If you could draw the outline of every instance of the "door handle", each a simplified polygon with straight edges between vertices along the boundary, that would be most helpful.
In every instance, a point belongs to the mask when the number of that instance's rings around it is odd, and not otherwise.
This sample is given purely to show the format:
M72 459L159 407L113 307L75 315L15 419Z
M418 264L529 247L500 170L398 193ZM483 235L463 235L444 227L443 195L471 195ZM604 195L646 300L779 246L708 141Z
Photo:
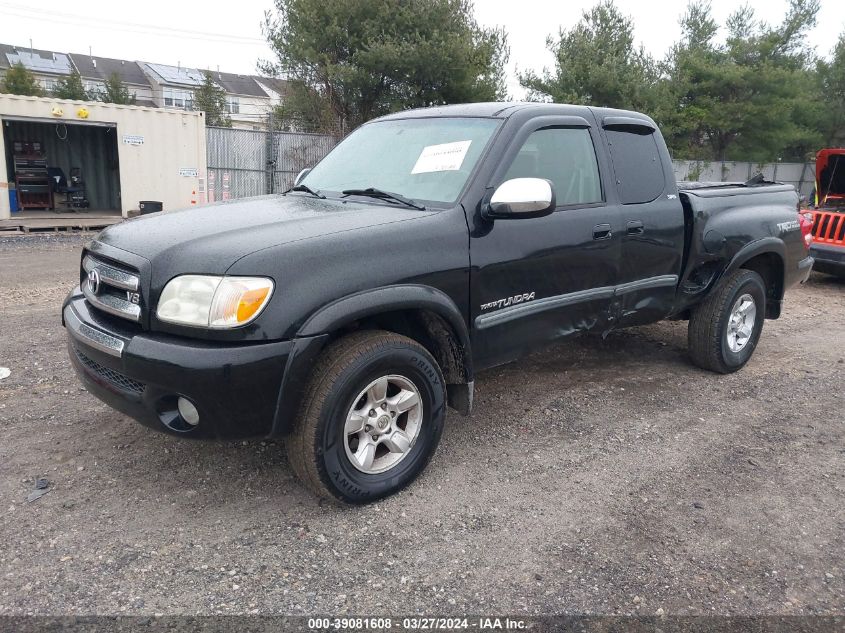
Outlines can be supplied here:
M640 235L644 233L644 226L642 221L637 220L627 221L627 235Z
M593 232L593 240L606 240L612 238L611 225L609 224L599 224L594 227Z

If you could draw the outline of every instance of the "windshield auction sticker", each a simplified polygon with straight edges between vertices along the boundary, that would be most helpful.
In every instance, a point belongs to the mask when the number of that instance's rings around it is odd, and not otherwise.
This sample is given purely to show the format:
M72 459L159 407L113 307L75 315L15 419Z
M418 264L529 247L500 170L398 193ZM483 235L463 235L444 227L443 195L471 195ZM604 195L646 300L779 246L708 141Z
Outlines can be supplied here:
M460 169L472 141L468 140L428 146L424 147L411 173L415 174L456 170Z

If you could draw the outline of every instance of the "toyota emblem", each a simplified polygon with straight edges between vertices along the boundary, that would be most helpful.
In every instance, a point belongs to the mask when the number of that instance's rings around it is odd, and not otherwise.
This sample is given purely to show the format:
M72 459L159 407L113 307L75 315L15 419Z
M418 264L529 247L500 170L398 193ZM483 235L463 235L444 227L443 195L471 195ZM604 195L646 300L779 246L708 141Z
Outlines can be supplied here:
M94 295L98 294L100 286L100 278L97 269L92 269L88 274L87 282L89 291Z

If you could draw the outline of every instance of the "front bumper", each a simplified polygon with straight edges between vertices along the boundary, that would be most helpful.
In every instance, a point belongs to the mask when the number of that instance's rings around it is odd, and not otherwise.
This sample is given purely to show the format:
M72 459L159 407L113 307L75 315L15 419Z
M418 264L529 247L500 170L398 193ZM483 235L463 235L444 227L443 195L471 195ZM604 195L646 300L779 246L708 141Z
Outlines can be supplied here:
M69 354L73 366L86 388L105 403L151 428L184 436L202 438L237 438L275 435L287 427L281 394L285 386L286 367L292 358L297 342L289 341L235 345L194 340L146 332L119 331L90 308L77 287L66 299L63 308L63 323L67 329ZM174 430L173 416L178 414L176 402L179 396L187 398L196 406L200 417L198 426L181 425L185 430Z
M845 276L845 246L835 246L813 243L810 247L810 253L815 261L813 268L815 271L833 275Z

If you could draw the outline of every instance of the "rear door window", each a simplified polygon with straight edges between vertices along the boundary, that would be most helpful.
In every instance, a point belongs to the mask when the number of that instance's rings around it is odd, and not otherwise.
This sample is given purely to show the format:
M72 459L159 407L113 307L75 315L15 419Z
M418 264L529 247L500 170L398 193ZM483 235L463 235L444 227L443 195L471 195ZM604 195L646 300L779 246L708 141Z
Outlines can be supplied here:
M605 129L617 182L617 187L622 204L638 204L651 202L663 193L666 184L664 170L660 155L658 143L653 131L642 128L630 128L626 129Z

